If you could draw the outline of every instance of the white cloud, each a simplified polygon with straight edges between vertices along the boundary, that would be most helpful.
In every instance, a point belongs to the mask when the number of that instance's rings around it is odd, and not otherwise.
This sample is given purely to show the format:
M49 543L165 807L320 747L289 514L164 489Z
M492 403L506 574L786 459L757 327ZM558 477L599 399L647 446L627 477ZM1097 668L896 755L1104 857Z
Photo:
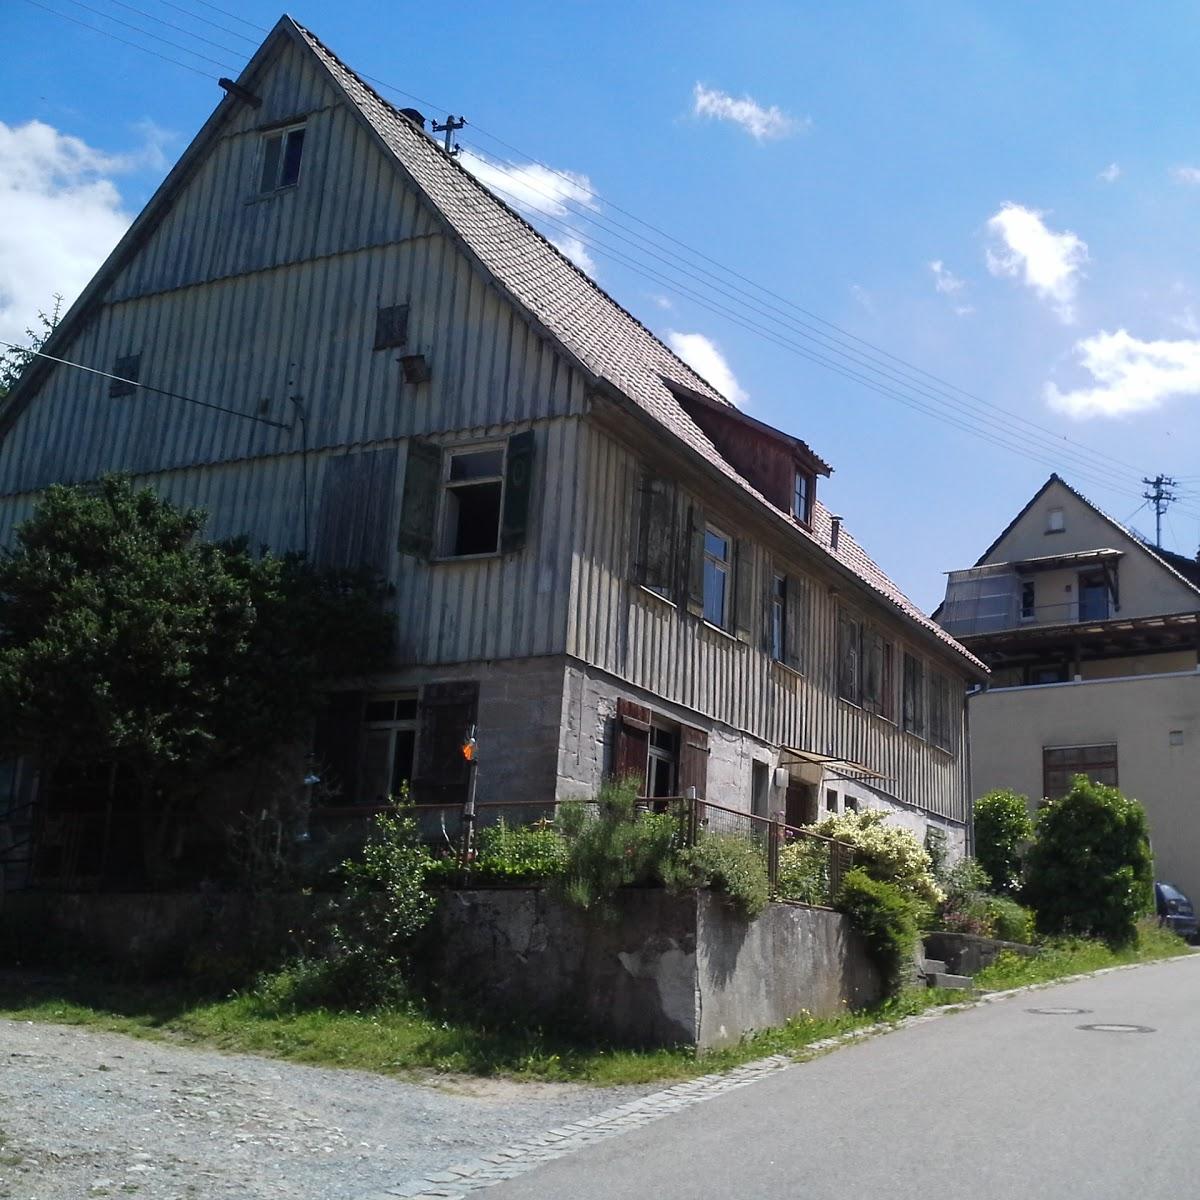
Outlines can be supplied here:
M1083 264L1088 261L1087 244L1072 232L1053 233L1043 221L1044 213L1006 202L987 222L988 230L998 242L997 247L987 249L987 266L992 275L1016 277L1051 306L1064 323L1074 323L1074 303Z
M741 407L748 398L746 392L741 388L728 363L715 343L704 334L667 331L666 340L671 349L728 400Z
M850 292L855 301L867 312L871 314L875 313L875 308L874 299L870 292L860 284L855 283L850 285Z
M1063 392L1053 382L1045 385L1044 396L1050 406L1079 419L1097 416L1116 417L1152 410L1174 397L1200 394L1200 340L1190 339L1145 341L1132 336L1123 328L1113 333L1102 332L1075 343L1074 353L1080 365L1095 381L1094 386Z
M693 90L693 116L733 122L758 141L779 139L808 128L812 124L808 118L797 119L785 113L775 105L765 107L747 95L738 99L717 89L709 89L697 81Z
M1121 176L1122 171L1118 163L1114 161L1098 173L1097 178L1102 181L1110 184L1115 182Z
M1200 184L1200 168L1189 166L1181 165L1170 168L1170 173L1176 182L1188 185L1195 185Z
M113 177L125 172L165 163L162 147L169 135L147 126L140 129L146 146L129 155L109 155L36 119L16 127L0 122L0 340L23 341L25 328L36 323L37 310L50 308L54 293L62 293L65 307L71 304L132 221Z
M962 291L966 286L965 281L953 274L950 270L946 268L941 260L936 260L928 264L934 277L936 291L945 295L952 296Z
M673 310L675 306L673 300L668 296L661 294L653 294L648 298L659 308L665 311L669 311Z
M543 218L548 219L543 233L559 250L590 275L596 273L596 265L583 240L583 234L571 225L578 208L597 209L590 179L585 175L568 171L557 171L537 163L515 164L500 162L464 149L457 160L482 183L536 224Z

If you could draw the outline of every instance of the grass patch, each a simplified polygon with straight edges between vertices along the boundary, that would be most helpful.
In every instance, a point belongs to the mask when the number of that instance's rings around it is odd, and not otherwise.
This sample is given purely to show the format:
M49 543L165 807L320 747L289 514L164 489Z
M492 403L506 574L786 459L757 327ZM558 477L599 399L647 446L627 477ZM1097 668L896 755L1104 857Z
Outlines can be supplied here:
M254 993L219 999L166 988L112 984L92 978L8 980L0 981L0 1017L83 1026L140 1037L162 1039L319 1065L353 1068L400 1075L431 1071L603 1085L639 1085L682 1080L772 1054L801 1054L814 1043L878 1023L892 1023L938 1005L963 1000L963 994L915 988L876 1008L829 1018L797 1017L783 1027L752 1036L736 1046L698 1056L688 1048L637 1050L597 1044L563 1030L482 1024L439 1014L418 1003L355 1013L321 1008L287 1010ZM1100 943L1076 941L1050 943L1035 959L1004 955L976 978L979 990L1002 990L1111 966L1189 953L1180 939L1151 925L1140 930L1138 945L1116 953Z

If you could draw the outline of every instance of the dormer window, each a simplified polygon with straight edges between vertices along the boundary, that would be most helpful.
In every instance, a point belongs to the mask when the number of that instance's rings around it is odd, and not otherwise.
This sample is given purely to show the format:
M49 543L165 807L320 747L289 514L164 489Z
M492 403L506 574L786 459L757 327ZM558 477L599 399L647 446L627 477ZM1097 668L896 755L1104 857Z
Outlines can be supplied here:
M792 513L796 520L806 524L810 524L813 496L813 477L807 472L797 469L794 474Z
M298 183L305 136L305 127L301 125L290 128L273 131L264 135L262 141L260 193L266 194L293 186Z

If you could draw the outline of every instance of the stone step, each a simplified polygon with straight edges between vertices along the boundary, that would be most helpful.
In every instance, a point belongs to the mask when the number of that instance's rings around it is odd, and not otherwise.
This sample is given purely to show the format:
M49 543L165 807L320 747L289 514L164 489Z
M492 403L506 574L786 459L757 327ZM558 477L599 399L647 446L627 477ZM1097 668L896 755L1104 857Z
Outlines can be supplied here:
M967 990L971 988L973 983L973 977L953 974L944 971L926 972L926 982L929 987L960 990Z
M923 973L927 975L934 973L945 973L947 970L947 965L944 961L927 958L923 962Z

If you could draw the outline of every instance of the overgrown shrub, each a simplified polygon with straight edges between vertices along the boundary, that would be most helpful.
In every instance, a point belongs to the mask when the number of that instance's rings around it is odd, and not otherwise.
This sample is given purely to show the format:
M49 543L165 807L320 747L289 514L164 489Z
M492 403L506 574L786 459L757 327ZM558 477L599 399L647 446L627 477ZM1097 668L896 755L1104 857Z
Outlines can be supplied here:
M800 836L780 848L777 878L777 893L782 897L810 905L829 905L831 901L829 850L828 843Z
M663 883L665 866L682 841L680 823L675 815L639 812L636 804L637 784L630 779L605 784L594 803L560 805L558 822L567 842L567 857L558 885L566 901L584 909L610 914L612 898L620 887Z
M840 891L837 907L849 917L852 926L864 939L872 959L880 974L885 996L896 996L902 988L915 952L918 936L917 903L897 885L872 878L865 870L856 867L847 873Z
M769 898L769 885L762 847L749 839L731 834L705 832L694 846L680 850L676 855L664 862L662 870L665 883L672 888L706 887L726 895L738 910L749 919L757 916L765 907Z
M1032 943L1034 936L1034 915L1029 909L1024 907L1010 897L996 896L987 896L985 902L987 911L992 927L992 935L1003 940L1027 944Z
M894 884L901 890L929 907L934 907L942 901L943 894L932 872L932 865L929 855L914 834L900 827L887 824L887 813L875 810L864 810L827 818L812 828L815 833L849 843L854 849L854 866L863 870L873 879Z
M1024 897L1034 910L1040 934L1100 937L1113 946L1129 945L1135 938L1137 918L1152 907L1153 869L1146 818L1142 806L1115 788L1089 781L1085 776L1077 774L1067 795L1046 805L1038 816L1035 841L1027 857Z
M982 936L993 936L995 928L987 891L990 881L988 874L976 860L966 857L942 873L942 882L945 898L936 910L936 923L946 931Z
M975 854L989 881L990 890L1000 894L1015 894L1021 887L1025 848L1033 837L1034 827L1029 811L1029 798L1010 790L1000 789L986 793L974 803Z
M471 878L491 882L513 882L549 880L562 874L567 864L568 846L562 834L547 823L526 827L511 827L502 817L497 824L479 829L476 839L476 855L470 871Z

